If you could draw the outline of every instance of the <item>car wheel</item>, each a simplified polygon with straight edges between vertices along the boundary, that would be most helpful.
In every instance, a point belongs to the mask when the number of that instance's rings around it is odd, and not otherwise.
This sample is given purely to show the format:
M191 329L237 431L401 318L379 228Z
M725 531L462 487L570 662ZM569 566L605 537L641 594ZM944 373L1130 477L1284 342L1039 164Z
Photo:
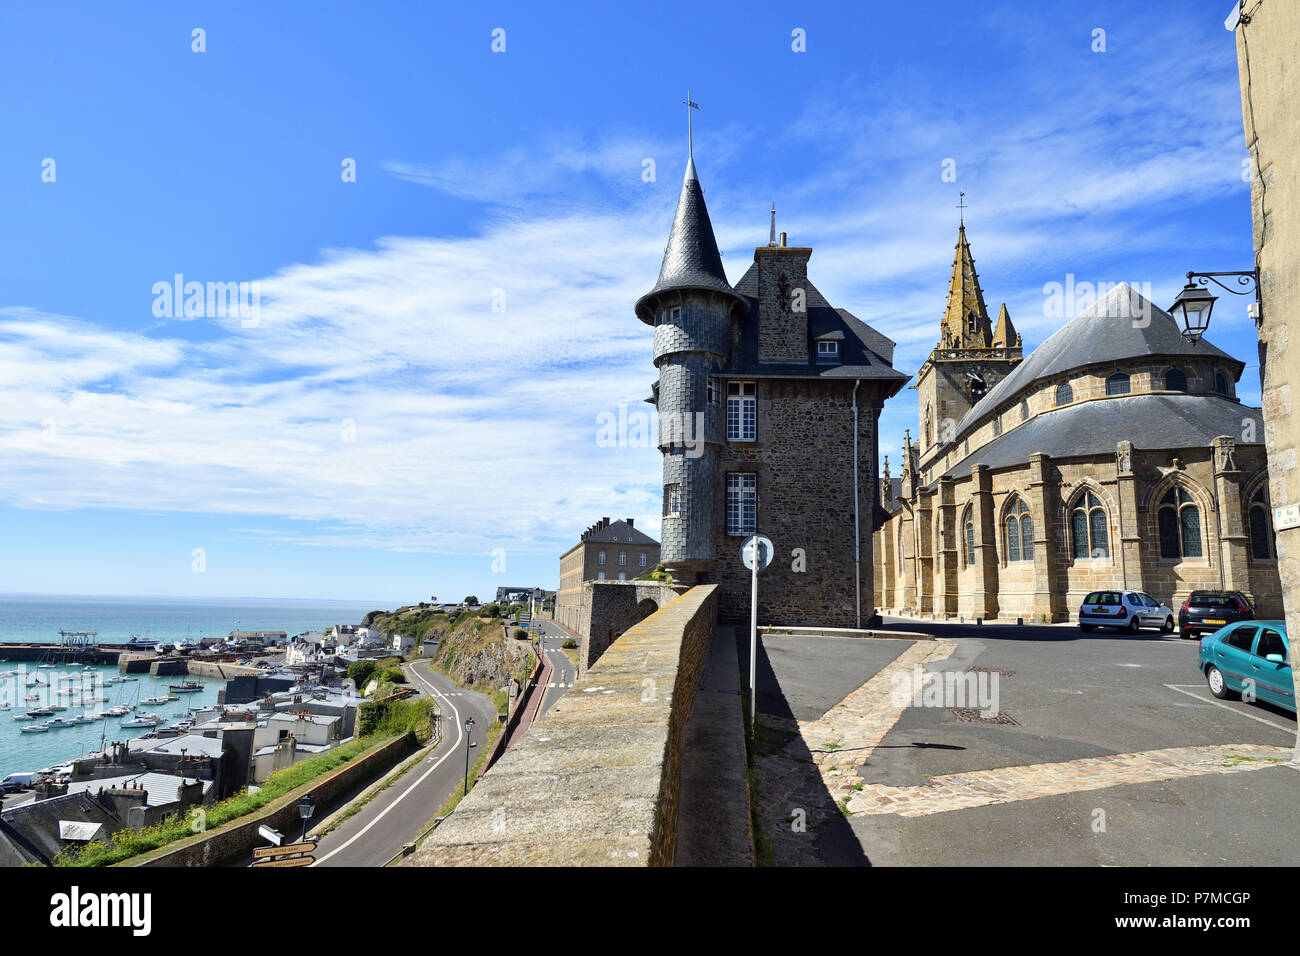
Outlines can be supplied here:
M1194 637L1195 633L1189 628L1181 630L1181 637L1184 639L1190 639Z
M1080 624L1079 626L1081 631L1086 633L1093 631L1093 626L1088 624Z
M1162 633L1168 634L1173 632L1175 627L1174 621L1172 617L1168 617L1165 622L1162 628Z
M1207 668L1206 675L1208 686L1213 696L1219 699L1234 700L1239 696L1227 686L1226 680L1218 668L1212 665Z
M1139 617L1135 616L1130 619L1128 626L1128 632L1131 634L1137 634L1140 627Z

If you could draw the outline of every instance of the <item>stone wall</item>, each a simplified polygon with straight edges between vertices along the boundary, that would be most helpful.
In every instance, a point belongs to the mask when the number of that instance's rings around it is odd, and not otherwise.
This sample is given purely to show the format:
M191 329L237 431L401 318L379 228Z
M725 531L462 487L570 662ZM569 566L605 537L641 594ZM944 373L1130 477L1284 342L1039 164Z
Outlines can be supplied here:
M215 866L248 856L254 848L265 842L258 832L259 826L270 826L291 837L301 833L301 821L296 803L303 793L310 793L317 806L335 799L355 787L378 776L418 747L414 733L408 733L384 746L346 764L329 776L300 791L294 791L291 798L273 809L266 809L241 821L224 826L144 860L129 860L119 865L154 867Z
M757 477L757 529L772 540L776 553L772 564L760 574L759 619L764 624L856 627L855 599L852 381L795 380L760 380L757 397L757 442L729 442L721 451L719 472L754 472ZM858 505L860 509L862 621L869 619L874 605L872 569L872 519L877 496L875 480L876 440L873 383L865 382L858 389ZM716 522L714 545L715 563L703 580L721 585L720 616L726 622L748 622L752 576L740 561L740 549L747 536L727 534L725 480L720 476L714 487Z
M401 866L495 865L500 866L670 866L675 856L681 755L685 729L710 643L716 616L717 588L699 585L625 633L482 779L457 808Z
M581 637L579 652L579 668L584 670L591 666L619 636L632 626L678 598L687 588L670 586L656 581L590 581L584 585L576 630Z
M1294 414L1294 399L1300 392L1300 364L1289 349L1293 330L1300 343L1300 115L1295 108L1300 99L1300 72L1296 68L1296 51L1300 44L1300 22L1293 3L1282 0L1247 0L1236 36L1246 146L1249 150L1254 245L1262 298L1259 338L1265 442L1270 465L1271 504L1275 509L1300 503L1300 480L1296 478L1300 445L1300 417ZM1300 527L1277 531L1278 571L1287 621L1292 633L1300 633ZM1294 677L1300 684L1300 641L1290 641Z

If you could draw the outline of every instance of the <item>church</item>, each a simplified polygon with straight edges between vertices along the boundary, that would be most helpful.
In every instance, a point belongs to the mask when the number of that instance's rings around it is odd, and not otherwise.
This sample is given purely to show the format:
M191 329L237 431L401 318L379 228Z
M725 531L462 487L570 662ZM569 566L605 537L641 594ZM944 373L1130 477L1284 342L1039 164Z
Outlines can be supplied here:
M991 321L963 223L959 230L948 293L936 345L909 386L918 396L917 438L909 431L894 476L887 457L881 471L881 504L888 517L874 533L874 583L881 612L945 619L1023 619L1026 623L1074 620L1084 595L1095 589L1122 588L1143 591L1176 610L1195 589L1241 590L1255 603L1259 617L1282 616L1261 411L1241 404L1235 393L1245 365L1203 339L1192 344L1172 317L1125 283L1110 290L1025 357L1005 304Z
M899 392L908 378L892 367L894 342L845 309L833 307L809 280L810 247L788 246L785 232L777 238L774 209L767 244L755 249L753 262L733 287L726 276L691 154L657 282L635 305L636 316L653 330L653 358L659 377L648 400L657 407L663 467L663 503L660 559L677 585L718 584L721 620L748 621L751 581L740 555L742 545L754 532L768 536L774 544L774 561L761 575L758 616L764 624L860 626L874 613L872 538L879 503L877 422L884 401Z

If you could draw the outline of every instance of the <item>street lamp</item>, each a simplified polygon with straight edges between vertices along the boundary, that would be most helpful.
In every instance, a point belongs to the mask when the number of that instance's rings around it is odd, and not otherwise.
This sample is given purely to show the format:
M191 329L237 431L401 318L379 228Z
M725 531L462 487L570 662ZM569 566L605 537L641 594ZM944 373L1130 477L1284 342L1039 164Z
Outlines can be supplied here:
M302 838L300 842L306 842L307 830L307 823L314 812L314 804L309 794L304 794L297 803L298 810L303 823Z
M470 749L475 746L470 738L475 722L472 716L466 719L464 724L467 742L465 757L465 767L463 795L466 795L468 790L468 774Z
M1211 272L1200 273L1188 271L1187 282L1174 301L1169 311L1182 325L1182 335L1194 345L1198 342L1208 327L1213 307L1218 298L1208 290L1208 283L1212 281L1221 288L1236 295L1246 295L1254 291L1255 304L1251 314L1258 324L1262 317L1258 275L1257 270L1245 271ZM1219 276L1236 278L1235 288L1219 280Z

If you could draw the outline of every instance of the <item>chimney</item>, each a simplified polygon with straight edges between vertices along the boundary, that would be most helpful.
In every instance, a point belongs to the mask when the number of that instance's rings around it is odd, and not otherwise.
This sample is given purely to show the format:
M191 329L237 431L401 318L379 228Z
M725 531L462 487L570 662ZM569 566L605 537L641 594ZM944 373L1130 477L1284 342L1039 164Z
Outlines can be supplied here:
M629 517L624 520L630 529L634 527L634 518Z
M780 246L784 248L787 246L787 234L784 230L780 234Z

